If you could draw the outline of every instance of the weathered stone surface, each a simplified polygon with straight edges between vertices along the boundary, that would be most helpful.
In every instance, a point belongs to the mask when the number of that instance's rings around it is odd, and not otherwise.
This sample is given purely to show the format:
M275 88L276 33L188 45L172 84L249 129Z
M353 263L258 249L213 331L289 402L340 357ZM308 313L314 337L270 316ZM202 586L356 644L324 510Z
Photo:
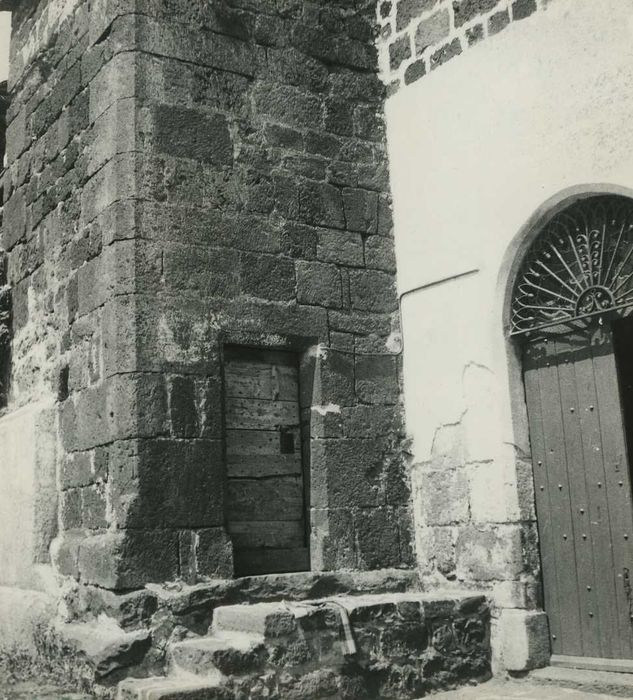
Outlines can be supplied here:
M389 46L390 66L394 70L399 67L401 63L411 57L411 53L410 40L407 34L400 37Z
M423 52L425 49L438 43L448 36L450 29L450 19L448 9L444 9L435 13L418 24L415 34L415 47L418 54Z
M536 0L518 0L512 4L512 16L514 20L524 19L534 13L537 9Z
M513 609L503 610L499 623L501 627L503 664L508 670L520 672L548 665L551 653L548 621L545 613Z
M453 7L456 27L459 27L476 17L478 15L486 13L498 6L499 0L454 0Z
M494 14L489 18L488 23L488 31L489 35L493 35L501 31L510 23L510 19L509 12L506 10Z
M178 572L177 533L172 531L148 530L129 530L96 535L83 540L79 546L78 567L81 581L112 589L125 589L138 588L148 582L176 579Z
M460 532L456 545L457 566L460 575L474 580L485 581L517 578L525 566L521 555L522 549L521 541L522 535L520 527L515 525L497 526L493 529L480 529L472 527L465 528Z
M426 74L426 65L425 60L421 59L412 63L406 68L404 77L405 79L405 84L410 84L422 77Z
M114 623L106 619L95 622L79 624L67 624L60 628L61 635L79 651L86 655L89 662L94 668L96 679L104 678L116 670L136 665L141 662L151 643L150 633L146 630L141 630L134 632L125 632Z
M456 38L432 54L430 61L431 68L432 70L436 68L462 53L462 50L460 40Z
M350 293L353 308L364 311L379 312L387 312L392 311L398 306L395 297L392 276L379 271L369 270L352 270L350 274Z
M430 10L437 4L438 0L399 0L397 6L396 23L397 32L406 27L410 20L421 15L422 13Z
M339 308L342 304L342 292L341 273L337 267L323 263L309 262L302 262L297 264L297 299L304 304L319 304Z
M357 356L355 364L355 389L357 397L362 403L379 404L395 404L399 396L399 390L396 371L396 362L394 357L386 356Z
M345 697L375 697L412 698L448 683L461 683L486 678L489 674L489 615L487 601L481 596L436 597L426 594L410 593L391 595L340 597L302 603L276 603L224 606L216 608L213 630L205 637L192 638L172 645L169 654L173 677L162 681L164 686L181 678L183 693L187 691L188 677L180 675L185 671L205 677L239 696L255 696L265 688L269 696L310 699L335 694ZM351 628L354 641L346 640L341 630L344 610ZM120 688L132 688L131 681L126 681ZM152 681L158 689L161 681L157 678Z
M380 427L381 439L395 429L399 393L397 369L392 362L354 361L354 355L382 348L392 329L390 314L397 307L382 102L385 94L377 74L373 8L341 5L242 0L230 9L209 4L74 0L64 5L63 26L54 0L47 12L16 13L8 169L1 241L8 251L7 286L11 285L15 395L24 403L50 395L57 401L51 425L62 451L49 457L59 463L61 493L41 504L51 530L37 547L42 562L59 519L48 504L59 503L62 530L52 553L57 568L87 584L122 589L174 578L227 577L233 574L232 546L225 532L222 344L291 348L299 354L320 346L304 410L307 421L314 412L314 439L360 440L360 462L339 445L324 459L318 497L333 501L339 455L353 472L349 483L362 485L367 472L377 494L358 496L363 508L402 507L402 478L388 496L382 455L369 455L371 433L359 426L360 413L345 432L340 410L364 404L364 420ZM368 547L375 539L364 531L364 562L387 561L385 548L374 559ZM394 512L390 531L402 538L401 513ZM411 17L426 4L417 0L399 9ZM146 613L129 611L120 615L132 627ZM345 516L336 527L360 527L360 520Z
M153 115L157 151L181 158L189 158L215 164L227 164L232 162L233 153L231 140L225 115L209 115L192 110L166 106L159 106L154 109Z
M420 511L419 515L421 524L434 526L464 523L468 520L470 508L468 494L468 479L464 470L441 469L443 470L418 472L413 476L416 492L416 499L419 504Z

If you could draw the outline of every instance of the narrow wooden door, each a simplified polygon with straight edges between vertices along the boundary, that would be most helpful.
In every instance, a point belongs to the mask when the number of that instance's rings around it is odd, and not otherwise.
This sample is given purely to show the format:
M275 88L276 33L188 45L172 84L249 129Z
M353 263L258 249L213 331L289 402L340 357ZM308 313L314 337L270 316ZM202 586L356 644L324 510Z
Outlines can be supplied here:
M546 612L549 618L553 659L562 663L574 657L633 660L632 603L633 551L633 511L623 411L612 329L600 327L596 330L557 335L524 345L524 376L534 470L534 478ZM624 352L618 363L633 367L633 356ZM626 334L617 332L616 345L623 347Z
M308 570L309 562L304 484L299 394L299 374L298 357L295 353L230 347L225 351L225 426L227 469L227 529L233 540L236 576Z

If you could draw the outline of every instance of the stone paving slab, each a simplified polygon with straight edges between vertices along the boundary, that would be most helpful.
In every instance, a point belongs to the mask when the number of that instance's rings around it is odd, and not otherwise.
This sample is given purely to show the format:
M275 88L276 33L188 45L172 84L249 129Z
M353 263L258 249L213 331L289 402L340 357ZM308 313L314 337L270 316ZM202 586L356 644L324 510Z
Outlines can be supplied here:
M463 688L459 690L439 693L431 696L440 700L569 700L612 700L619 696L593 693L554 686L549 686L520 682L506 682L493 681L474 687Z

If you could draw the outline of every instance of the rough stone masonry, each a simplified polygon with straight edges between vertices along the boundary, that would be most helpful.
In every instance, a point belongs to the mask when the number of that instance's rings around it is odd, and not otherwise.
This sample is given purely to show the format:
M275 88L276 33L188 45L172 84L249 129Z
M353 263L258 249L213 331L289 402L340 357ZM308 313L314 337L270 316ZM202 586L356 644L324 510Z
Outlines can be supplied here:
M409 479L401 400L401 347L383 107L386 92L378 77L393 79L392 91L446 62L472 43L535 11L531 2L400 2L279 0L0 0L0 8L14 10L6 166L1 183L4 205L0 247L0 338L10 339L0 351L0 443L13 455L1 466L11 485L28 473L31 491L19 502L26 519L0 530L0 550L8 563L0 583L49 590L51 572L63 583L65 622L79 626L78 638L104 614L119 626L113 647L96 658L111 688L134 667L139 674L164 672L171 644L209 630L217 606L306 595L248 582L248 594L234 600L235 536L227 529L231 509L228 481L227 415L226 358L236 350L292 353L298 366L301 443L310 534L311 599L325 595L318 572L360 571L414 567ZM449 584L458 574L468 586L501 587L531 611L539 605L535 526L462 531L456 547L455 511L470 513L460 467L458 426L445 427L417 498L424 509L418 541L428 545L418 568L433 583ZM398 697L489 673L488 607L482 602L475 612L477 633L462 635L465 622L450 606L432 623L403 624L405 639L384 633L394 621L389 611L367 644L367 664L404 664L401 678L387 682ZM344 593L376 593L385 581L367 586L351 585ZM176 614L166 581L188 601ZM531 648L523 618L511 628ZM32 449L25 451L17 438L26 427ZM232 593L215 595L218 578ZM383 37L376 47L376 12ZM412 575L398 591L417 586Z
M412 564L408 483L402 447L397 304L390 201L382 113L383 88L377 77L373 3L254 2L178 2L174 0L52 0L2 3L14 11L2 235L12 302L12 358L7 414L48 398L53 405L60 509L46 531L56 572L109 589L131 589L149 582L233 575L232 543L227 534L222 381L223 349L227 344L292 350L305 368L301 402L304 428L309 433L311 550L312 569L371 569Z

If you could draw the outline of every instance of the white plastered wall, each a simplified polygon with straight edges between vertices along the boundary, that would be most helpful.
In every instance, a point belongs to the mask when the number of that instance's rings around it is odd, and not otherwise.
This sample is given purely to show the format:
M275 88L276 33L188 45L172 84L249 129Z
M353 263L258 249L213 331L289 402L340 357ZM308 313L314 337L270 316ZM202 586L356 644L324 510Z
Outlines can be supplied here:
M516 252L538 213L576 191L633 192L633 0L553 0L546 8L480 44L388 99L386 111L394 208L397 261L403 314L405 395L408 429L414 439L415 463L428 463L442 427L460 423L463 461L472 465L468 486L470 522L500 525L524 520L531 507L517 477L515 452L529 449L519 370L504 331L504 299ZM418 497L414 505L418 532L424 522L424 501ZM418 558L424 559L424 540L418 538ZM513 601L500 603L501 607L521 607Z

